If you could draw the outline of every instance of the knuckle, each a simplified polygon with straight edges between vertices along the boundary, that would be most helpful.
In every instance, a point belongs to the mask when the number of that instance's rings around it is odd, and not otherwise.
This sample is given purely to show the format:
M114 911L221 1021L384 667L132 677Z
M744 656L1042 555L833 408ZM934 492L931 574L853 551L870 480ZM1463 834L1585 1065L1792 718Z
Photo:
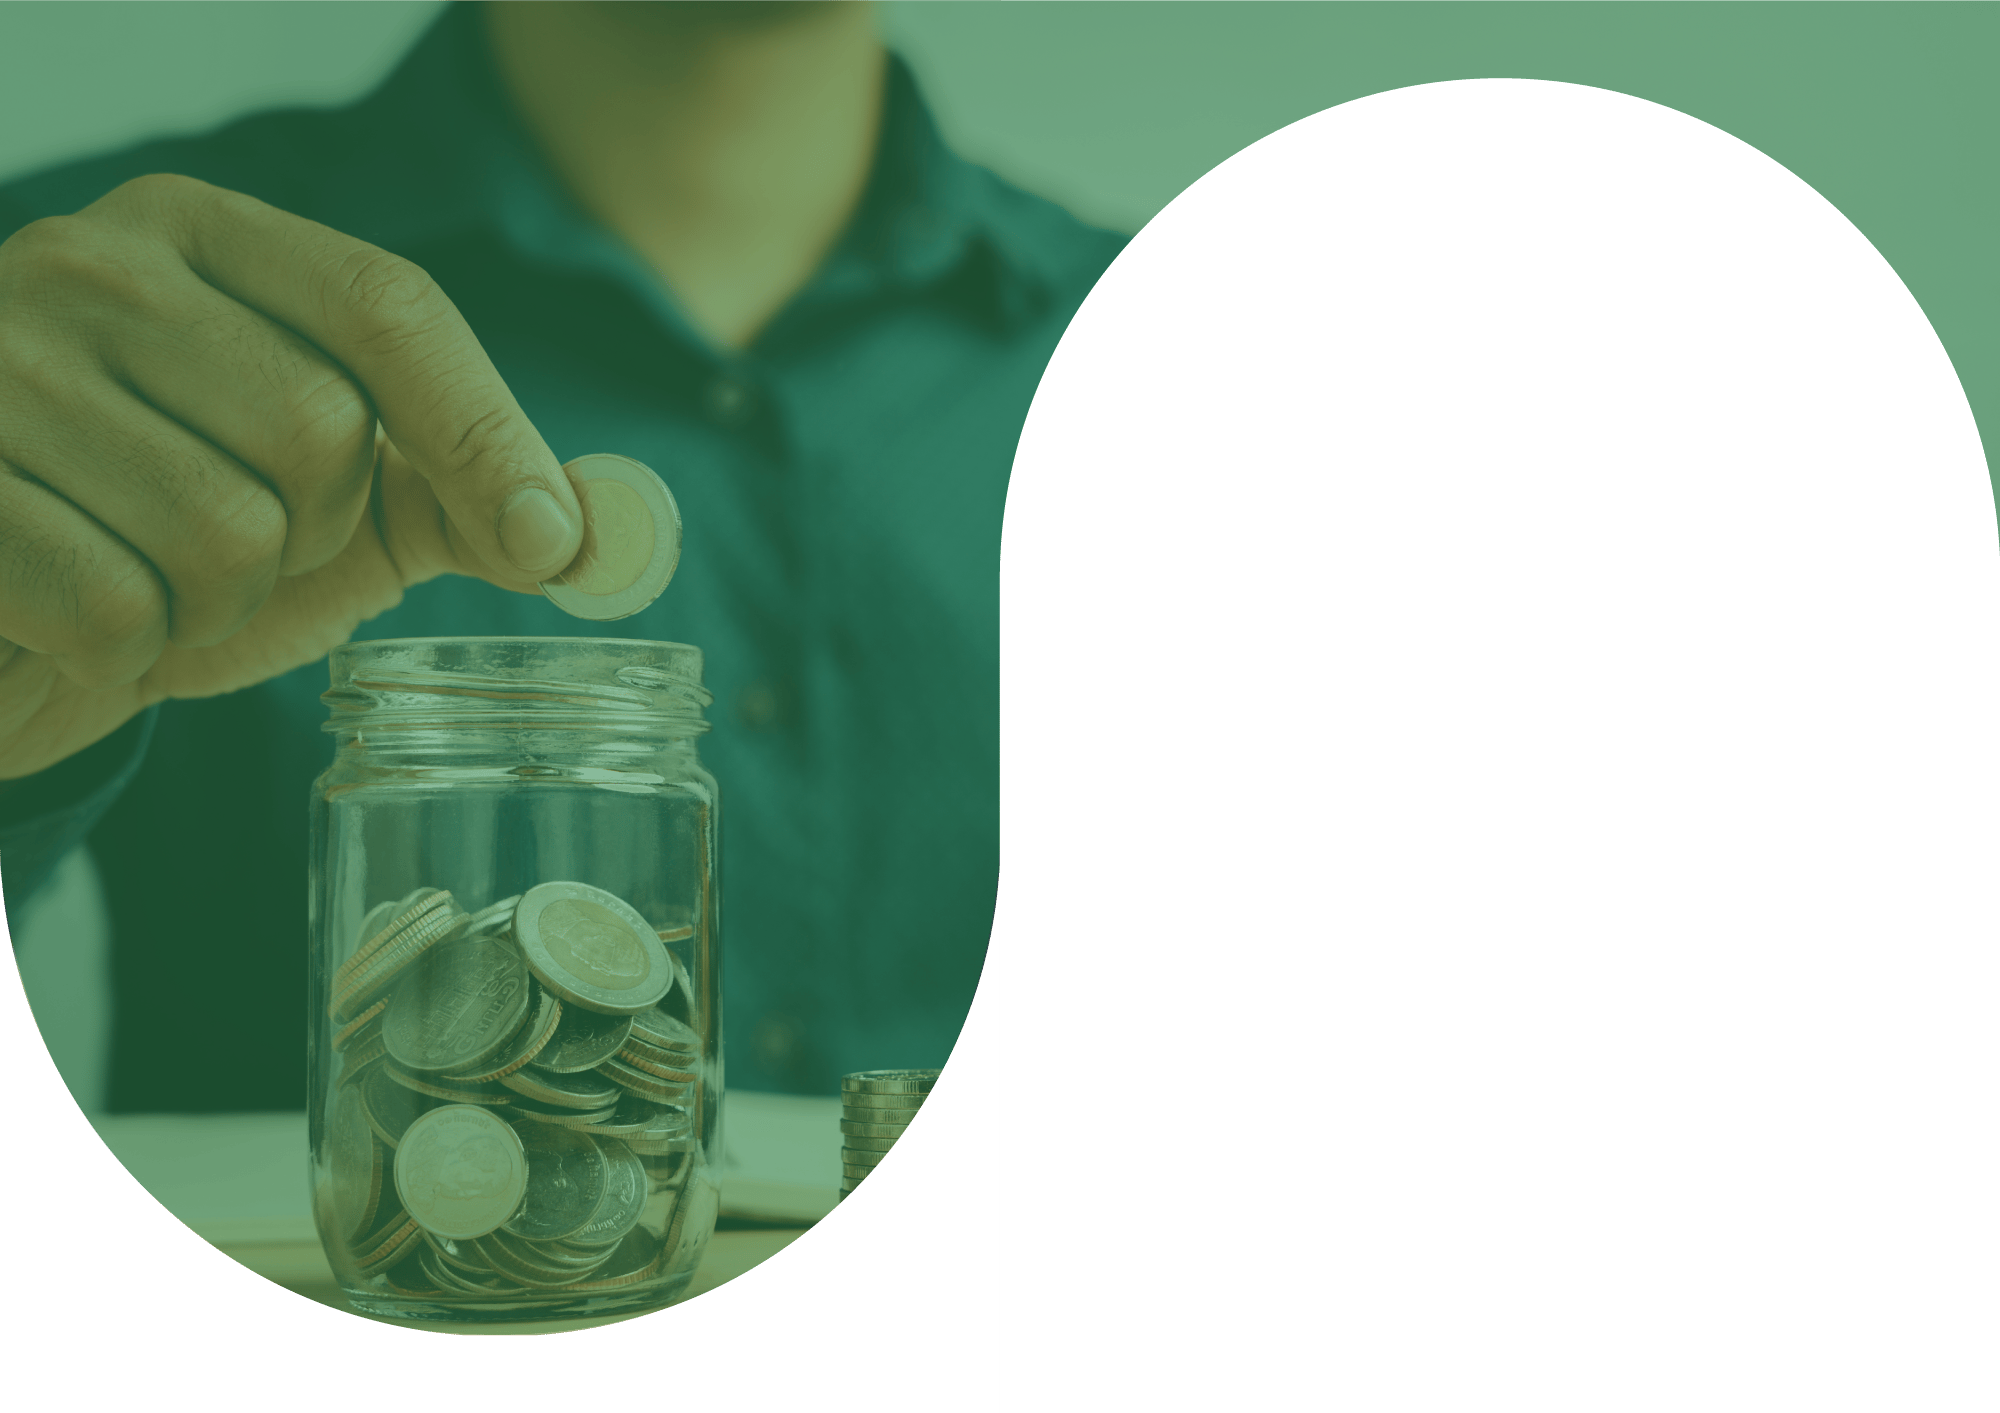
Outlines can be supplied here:
M76 637L88 656L119 657L146 649L161 639L167 612L167 601L154 575L137 561L123 566L93 566L81 573L77 555L68 556L73 571L68 579Z
M481 414L467 424L446 456L447 468L452 475L461 474L490 459L503 449L512 420L506 410L496 408Z
M48 217L22 228L0 248L0 308L11 310L17 307L67 321L76 317L79 293L87 292L98 299L146 307L156 295L158 271L143 244L126 232L80 215Z
M193 560L202 585L233 599L264 589L275 576L284 549L288 525L287 514L276 496L260 486L249 491L239 502L205 518Z
M328 284L329 296L363 338L394 339L410 325L422 325L435 319L438 289L428 273L410 261L371 246L351 253L337 261Z
M304 381L289 394L287 459L301 473L313 479L343 479L356 462L371 457L376 413L365 394L349 379L335 372Z

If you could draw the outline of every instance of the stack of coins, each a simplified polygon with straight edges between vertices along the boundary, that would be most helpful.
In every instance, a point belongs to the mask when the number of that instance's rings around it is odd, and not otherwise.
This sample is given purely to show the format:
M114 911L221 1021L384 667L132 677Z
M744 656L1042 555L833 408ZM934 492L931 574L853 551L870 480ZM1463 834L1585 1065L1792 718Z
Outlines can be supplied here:
M669 945L692 937L692 927L660 932L617 896L581 883L552 881L468 915L445 889L424 888L367 914L355 952L332 975L330 1011L336 1067L326 1124L328 1242L338 1242L364 1279L379 1277L396 1293L433 1299L587 1297L678 1276L691 1267L714 1224L716 1186L702 1167L703 1042L692 974Z
M840 1194L843 1199L882 1161L922 1104L939 1073L939 1069L870 1071L847 1075L842 1080L843 1113L841 1119L843 1176Z

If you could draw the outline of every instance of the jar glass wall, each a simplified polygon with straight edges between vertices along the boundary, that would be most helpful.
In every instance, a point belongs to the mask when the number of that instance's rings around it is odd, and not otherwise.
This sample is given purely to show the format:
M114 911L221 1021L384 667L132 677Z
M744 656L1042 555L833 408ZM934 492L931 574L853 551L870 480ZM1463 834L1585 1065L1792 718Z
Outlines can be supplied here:
M649 641L562 639L409 639L344 645L331 655L333 761L312 792L310 1122L315 1216L334 1271L356 1310L393 1318L472 1321L543 1320L635 1312L668 1304L686 1288L715 1222L720 1091L716 784L696 755L707 703L698 649Z

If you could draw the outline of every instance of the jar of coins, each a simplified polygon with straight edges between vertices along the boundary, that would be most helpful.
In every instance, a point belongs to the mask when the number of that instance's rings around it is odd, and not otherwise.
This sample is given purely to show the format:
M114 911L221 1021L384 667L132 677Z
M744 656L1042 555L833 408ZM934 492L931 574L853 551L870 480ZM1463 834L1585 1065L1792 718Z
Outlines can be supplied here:
M333 760L312 795L310 1122L316 1219L334 1271L357 1311L394 1318L459 1321L545 1320L629 1313L668 1304L686 1288L714 1225L720 1061L716 880L718 789L695 751L709 701L695 647L610 639L400 639L343 645L331 654Z

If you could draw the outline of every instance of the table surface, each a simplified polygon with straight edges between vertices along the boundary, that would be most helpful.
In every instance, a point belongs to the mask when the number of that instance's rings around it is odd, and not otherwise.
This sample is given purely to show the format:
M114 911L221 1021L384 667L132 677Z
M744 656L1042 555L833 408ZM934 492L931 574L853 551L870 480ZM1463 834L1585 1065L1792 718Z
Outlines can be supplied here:
M254 1242L215 1242L219 1249L258 1274L302 1296L342 1310L350 1309L317 1241L286 1240ZM684 1300L712 1290L773 1256L809 1228L801 1227L715 1231ZM546 1333L618 1322L632 1315L606 1318L511 1324L489 1328L416 1322L416 1327L460 1334L525 1334Z

